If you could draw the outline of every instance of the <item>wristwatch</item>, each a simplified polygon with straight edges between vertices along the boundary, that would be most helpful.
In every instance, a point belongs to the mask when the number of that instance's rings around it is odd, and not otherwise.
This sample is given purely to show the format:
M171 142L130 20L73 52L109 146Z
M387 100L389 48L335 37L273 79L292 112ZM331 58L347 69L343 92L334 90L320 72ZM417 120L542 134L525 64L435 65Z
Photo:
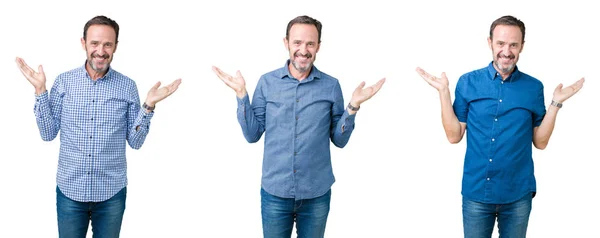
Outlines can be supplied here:
M562 105L564 104L560 103L557 102L553 100L551 101L551 105L555 106L559 108L562 108Z
M145 102L144 102L142 106L143 108L149 111L153 111L155 108L155 106L153 107L148 106Z
M358 111L360 108L360 106L356 107L352 106L350 102L347 107L351 110L356 111Z

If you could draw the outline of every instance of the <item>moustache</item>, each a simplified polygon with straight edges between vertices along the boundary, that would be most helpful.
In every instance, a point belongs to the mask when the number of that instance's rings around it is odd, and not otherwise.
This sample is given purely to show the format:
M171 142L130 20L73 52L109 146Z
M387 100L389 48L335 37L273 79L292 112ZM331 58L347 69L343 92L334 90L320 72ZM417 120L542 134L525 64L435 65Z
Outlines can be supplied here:
M296 57L302 56L308 58L312 58L312 54L309 52L307 52L307 53L303 55L304 54L296 53L295 54Z
M504 58L511 59L511 60L515 58L515 55L512 54L507 56L501 54L497 54L497 58Z
M109 57L110 56L106 55L101 56L95 53L93 53L92 56L92 58L97 58L108 59Z

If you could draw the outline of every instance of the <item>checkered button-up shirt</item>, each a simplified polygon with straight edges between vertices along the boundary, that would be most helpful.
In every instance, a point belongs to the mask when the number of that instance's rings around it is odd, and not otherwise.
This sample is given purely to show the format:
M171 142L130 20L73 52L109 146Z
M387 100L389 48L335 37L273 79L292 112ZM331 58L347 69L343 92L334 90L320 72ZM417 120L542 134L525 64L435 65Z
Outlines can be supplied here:
M133 80L110 68L105 76L94 81L87 72L85 65L61 74L57 77L49 94L45 92L36 96L34 112L39 130L43 140L50 141L54 139L60 130L60 149L57 176L57 183L60 190L68 197L76 201L85 202L98 202L108 200L127 185L126 140L133 149L140 149L149 131L150 121L154 112L148 113L140 107L140 101L136 84Z

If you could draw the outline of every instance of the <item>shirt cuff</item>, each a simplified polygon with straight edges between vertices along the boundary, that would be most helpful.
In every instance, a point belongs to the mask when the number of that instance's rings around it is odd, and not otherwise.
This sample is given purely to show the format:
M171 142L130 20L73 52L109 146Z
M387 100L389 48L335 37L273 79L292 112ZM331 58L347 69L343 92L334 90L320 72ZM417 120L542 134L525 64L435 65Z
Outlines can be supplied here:
M237 106L238 104L237 111L238 119L243 121L245 120L246 112L248 109L250 105L249 97L250 96L246 95L241 99L237 97L236 96L237 102Z
M39 95L35 95L34 114L37 117L41 117L42 113L41 113L43 105L48 105L49 100L48 95L48 91L46 91Z
M348 115L345 119L344 123L346 126L350 125L354 125L355 121L356 113L352 115L349 115L347 111L346 110L346 114L348 114Z
M138 125L148 125L154 114L154 111L149 112L151 113L146 112L146 109L142 108L141 108L140 112L139 121Z
M38 95L36 94L34 94L36 102L37 103L46 103L48 100L48 91L46 91Z
M238 107L238 108L241 107L245 107L245 105L249 105L250 104L249 99L249 97L247 93L242 99L241 99L237 97L236 96Z

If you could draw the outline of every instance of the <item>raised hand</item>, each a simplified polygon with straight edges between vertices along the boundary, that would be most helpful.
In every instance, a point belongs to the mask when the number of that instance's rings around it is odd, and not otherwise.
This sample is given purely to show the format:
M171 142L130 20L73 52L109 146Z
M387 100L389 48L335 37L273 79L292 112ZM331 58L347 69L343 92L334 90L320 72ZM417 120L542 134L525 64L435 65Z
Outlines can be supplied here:
M359 84L359 85L354 91L351 98L350 103L355 107L359 107L362 103L366 101L376 94L381 88L385 81L385 78L383 78L380 80L375 84L365 88L365 83L364 81Z
M37 96L38 95L46 91L46 78L43 69L41 65L38 66L38 72L35 72L32 68L28 66L22 58L16 57L16 62L18 67L22 73L26 78L34 87L36 91Z
M177 79L170 84L166 86L162 87L160 87L161 83L160 81L155 84L149 91L147 95L146 104L151 107L154 107L156 103L158 103L172 94L178 89L178 87L181 83L181 79Z
M233 77L230 75L225 73L217 67L213 65L212 69L215 74L228 86L234 90L238 98L243 98L247 93L245 83L245 81L241 74L242 73L238 70L235 77Z
M423 79L430 85L435 88L440 92L448 89L449 82L445 74L446 73L442 73L441 78L436 77L428 73L422 69L418 67L417 66L416 70Z
M553 96L553 100L559 103L563 102L578 92L583 86L583 84L585 80L586 79L582 78L581 79L577 81L571 85L567 87L563 88L563 84L562 83L557 86L554 91Z

